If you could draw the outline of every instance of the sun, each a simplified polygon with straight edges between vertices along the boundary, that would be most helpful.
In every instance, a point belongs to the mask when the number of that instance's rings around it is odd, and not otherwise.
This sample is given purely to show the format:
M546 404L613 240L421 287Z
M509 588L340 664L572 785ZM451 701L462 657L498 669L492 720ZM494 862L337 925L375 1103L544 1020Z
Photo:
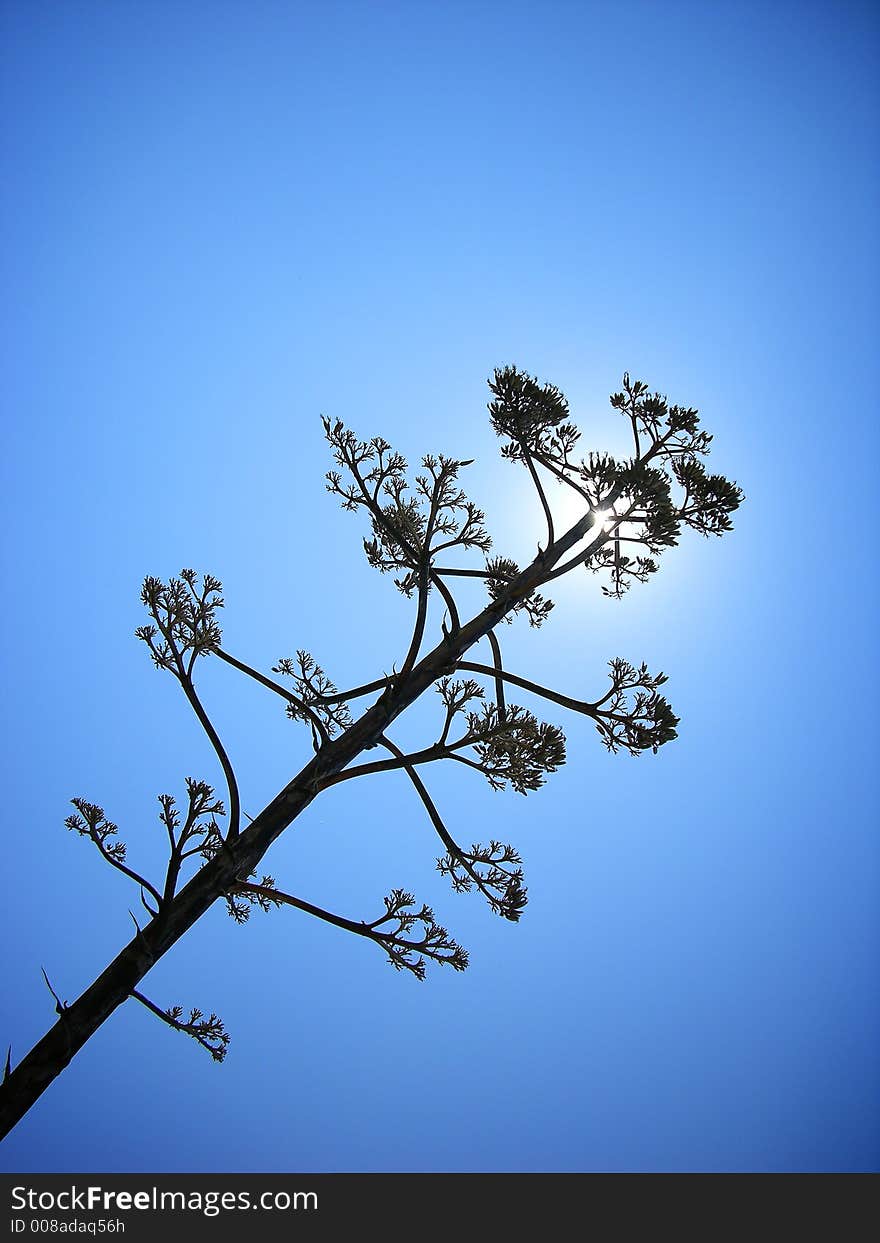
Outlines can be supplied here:
M557 535L562 534L583 518L590 509L589 503L572 488L565 486L561 486L554 490L548 491L548 499L553 515ZM616 518L612 509L607 507L592 509L596 519L587 534L592 539L600 532L604 533L611 529Z

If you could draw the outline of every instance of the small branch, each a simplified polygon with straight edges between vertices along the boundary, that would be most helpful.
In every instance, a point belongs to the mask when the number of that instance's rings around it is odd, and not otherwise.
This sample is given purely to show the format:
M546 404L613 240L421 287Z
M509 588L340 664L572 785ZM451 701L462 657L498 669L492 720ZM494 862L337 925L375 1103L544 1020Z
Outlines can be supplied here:
M555 542L554 526L551 510L545 493L533 461L531 453L520 440L520 448L543 508L548 530L548 539L547 548L552 547Z
M66 827L82 836L87 836L95 845L106 862L139 885L142 903L145 888L156 900L160 906L163 898L148 880L122 862L126 849L124 843L116 843L109 851L104 843L107 838L116 836L117 826L107 821L103 809L80 798L70 800L78 814L69 816L65 821Z
M193 663L191 658L188 668L184 666L182 653L174 634L170 604L164 620L160 615L158 606L150 610L159 627L177 670L169 664L165 665L176 677L206 734L221 764L229 793L229 825L226 840L235 841L238 835L240 815L240 799L237 783L232 765L219 737L199 698L190 675ZM219 633L210 647L213 652L219 648ZM150 636L145 633L144 636L155 656L155 649ZM193 594L192 584L185 578L188 590ZM192 655L197 654L194 646Z
M350 768L324 778L318 781L316 790L321 791L331 786L354 778L376 773L394 770L403 766L403 761L395 759L375 761ZM440 748L433 746L419 752L413 753L405 757L406 762L413 765L418 765L446 758L446 748Z
M445 757L470 767L485 776L485 768L480 764L464 756L452 753Z
M379 742L400 761L420 798L435 830L451 858L457 860L460 866L464 868L471 880L490 902L494 907L494 898L487 891L483 880L461 848L448 831L434 803L417 773L401 750L389 739L383 735Z
M430 574L431 581L437 588L443 598L450 615L450 620L452 628L452 634L457 634L461 628L461 624L460 619L454 598L437 571L432 570Z
M229 796L229 825L226 836L227 841L235 841L238 837L240 818L240 797L237 782L233 768L225 749L196 692L191 680L188 676L180 681L185 694L210 741L220 762L226 782Z
M498 710L499 718L503 723L506 719L506 709L504 693L504 673L500 647L494 630L490 630L487 635L492 651L495 670L496 705Z
M161 904L162 900L161 896L153 885L138 873L125 864L114 858L107 852L102 843L93 835L92 839L97 846L103 858L114 867L138 884L142 890L146 890Z
M271 887L248 882L239 882L234 887L235 892L248 893L258 896L269 902L290 906L347 931L362 935L369 936L368 925L337 915L304 900Z
M329 695L321 695L320 699L323 704L332 704L364 696L378 690L383 690L397 680L393 677L382 677L364 685L342 692L335 692Z
M420 979L425 978L424 960L413 962L407 956L411 954L425 955L437 962L447 962L457 970L463 970L467 964L467 955L434 920L432 911L424 906L420 912L409 914L403 909L414 904L413 896L396 890L386 902L386 914L370 923L359 922L337 915L304 900L265 885L242 882L234 887L234 892L252 895L263 902L287 905L304 912L332 925L365 938L380 946L388 954L390 962L398 969L408 969ZM409 940L399 934L403 930L408 930L417 921L422 923L426 936L420 941ZM397 920L397 931L381 931L381 925Z
M579 496L584 499L588 506L590 505L590 499L588 493L580 485L576 483L566 471L560 468L554 463L552 459L539 452L535 452L535 459L555 476L559 481L565 484L578 493Z
M220 659L249 676L293 705L307 717L310 723L317 731L324 743L329 742L329 735L320 719L310 706L298 696L280 684L219 648L215 648L215 653ZM338 702L345 697L340 695L332 697L332 702Z
M393 527L387 520L378 499L379 490L384 479L380 474L375 492L371 495L358 468L358 463L348 446L344 452L345 464L355 480L367 509L378 526L402 551L404 555L414 564L418 562L419 554Z
M440 474L433 474L433 484L429 510L422 547L420 552L418 574L418 597L417 616L409 649L403 663L400 675L401 679L407 677L414 666L419 654L427 617L428 597L431 578L431 547L440 506L443 486L443 475L441 470Z
M438 567L434 566L432 572L436 575L440 575L464 577L469 577L481 579L485 579L487 576L485 569L480 570L454 567Z
M460 848L448 832L434 804L409 759L396 745L383 735L380 742L396 759L401 767L405 769L418 794L422 801L436 831L449 851L457 856L461 855Z
M499 720L497 724L477 734L468 733L450 743L439 741L430 747L406 755L395 750L394 754L400 758L376 761L356 766L318 780L317 787L319 792L331 786L352 779L376 773L396 770L408 766L416 766L444 759L459 759L484 772L480 766L455 754L460 749L477 745L507 731L507 722ZM486 671L486 666L469 666L480 671ZM459 664L456 668L468 668L466 664Z
M447 743L448 736L452 723L457 711L455 703L451 702L446 702L446 714L442 730L437 743L437 748L445 748Z
M429 575L427 563L424 559L419 570L418 597L417 614L410 644L399 675L399 680L406 678L414 667L421 645L426 623L427 615L429 583Z
M170 1011L163 1011L137 990L131 989L130 996L138 1001L163 1022L175 1030L190 1036L209 1052L214 1060L219 1062L224 1060L230 1037L225 1033L222 1021L213 1013L206 1021L199 1010L192 1009L189 1021L181 1021L180 1016L182 1012L181 1007L175 1007Z
M501 679L574 711L594 717L597 705L567 696L499 668L497 664L493 667L469 661L459 661L455 668L459 670L478 673L497 680Z
M639 459L641 455L640 440L636 415L630 413L630 420L634 439L635 455L636 459Z

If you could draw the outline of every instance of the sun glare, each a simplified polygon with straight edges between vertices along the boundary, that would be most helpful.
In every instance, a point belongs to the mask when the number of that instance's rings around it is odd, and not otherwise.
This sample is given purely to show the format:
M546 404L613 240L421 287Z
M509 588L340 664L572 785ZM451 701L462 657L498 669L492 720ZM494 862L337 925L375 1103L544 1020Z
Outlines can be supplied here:
M573 489L561 488L549 496L558 534L567 530L582 518L588 510L588 502ZM603 532L610 529L615 517L612 509L603 507L593 510L595 520L587 535L592 540L599 531Z
M553 516L555 538L560 538L591 511L594 515L594 521L572 548L571 552L580 551L599 536L613 529L617 516L610 506L591 507L588 501L573 488L558 485L554 487L551 480L548 487L545 481L546 494ZM534 493L527 488L528 480L523 479L521 492L515 495L503 494L509 505L507 519L511 529L521 535L526 529L531 535L542 521Z

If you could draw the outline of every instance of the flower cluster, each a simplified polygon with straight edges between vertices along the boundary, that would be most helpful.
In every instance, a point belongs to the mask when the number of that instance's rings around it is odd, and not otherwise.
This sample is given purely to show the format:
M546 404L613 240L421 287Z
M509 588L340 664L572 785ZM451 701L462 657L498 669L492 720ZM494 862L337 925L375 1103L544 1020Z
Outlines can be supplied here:
M449 878L456 892L470 892L475 886L484 895L493 911L512 922L518 922L527 902L527 891L524 885L520 856L512 846L493 840L486 847L476 843L468 850L459 848L436 860L438 871Z
M142 584L141 599L155 623L137 627L135 637L146 643L156 667L166 669L180 679L190 676L196 657L210 654L221 644L222 632L215 612L224 605L221 582L207 573L198 587L195 571L183 568L179 578L170 578L167 584L152 576L146 578Z
M337 689L308 651L298 650L295 659L281 658L271 671L292 678L299 702L289 701L287 707L287 714L292 720L309 721L313 712L318 718L331 738L336 731L342 731L351 725L352 719L348 705L338 697Z

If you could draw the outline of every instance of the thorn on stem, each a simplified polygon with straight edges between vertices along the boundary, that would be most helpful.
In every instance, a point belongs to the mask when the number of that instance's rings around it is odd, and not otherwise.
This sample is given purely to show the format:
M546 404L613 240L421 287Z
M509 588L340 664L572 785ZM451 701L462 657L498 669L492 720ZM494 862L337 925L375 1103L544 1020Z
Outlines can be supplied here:
M56 1004L55 1007L56 1011L59 1015L63 1016L67 1008L67 1002L62 1002L52 986L45 970L42 966L41 969L46 985L54 999Z

